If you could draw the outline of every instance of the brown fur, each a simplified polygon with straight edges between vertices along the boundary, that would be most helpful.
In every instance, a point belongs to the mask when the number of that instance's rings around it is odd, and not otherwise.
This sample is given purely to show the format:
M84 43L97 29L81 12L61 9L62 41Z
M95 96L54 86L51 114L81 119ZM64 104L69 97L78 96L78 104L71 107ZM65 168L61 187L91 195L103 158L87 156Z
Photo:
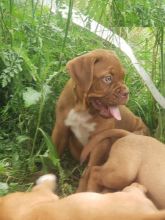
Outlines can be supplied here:
M81 154L80 161L82 163L86 160L90 153L90 155L89 160L85 169L80 179L79 184L77 190L77 192L83 192L87 191L87 186L91 170L95 165L100 166L104 164L107 161L109 154L110 149L112 145L116 140L117 139L127 135L127 134L131 134L128 131L119 129L107 129L97 134L90 139L89 143L85 146L84 147ZM105 186L104 189L105 191Z
M147 198L145 194L146 190L141 184L134 183L130 186L125 188L123 191L115 193L100 194L91 192L81 193L74 194L64 198L60 199L57 195L53 194L52 189L52 183L50 185L48 180L45 182L40 184L33 188L31 192L22 193L13 193L6 196L0 198L0 219L3 220L71 220L89 220L93 219L98 220L102 219L105 220L165 220L165 211L158 211L154 204Z
M67 63L67 68L71 78L66 85L59 98L56 108L56 122L52 134L52 139L60 156L62 154L65 147L68 146L72 154L79 161L82 148L88 141L91 136L97 134L107 128L121 128L132 132L144 134L148 134L148 130L147 128L140 118L136 117L128 108L124 106L128 100L128 89L124 83L124 70L118 59L114 53L107 50L99 49L75 58ZM121 120L116 120L108 110L112 107L119 107L121 115ZM73 118L76 114L80 121L79 123L77 118L74 118L74 127L72 123ZM77 131L80 137L76 136Z
M91 167L90 172L86 181L86 191L93 191L100 192L104 187L113 190L119 190L135 181L145 186L148 190L148 194L149 196L159 208L165 208L165 189L164 191L165 181L164 175L165 169L165 145L157 140L151 137L133 134L119 129L111 129L103 132L98 135L94 138L88 143L87 149L91 148L91 150L103 145L104 147L104 140L108 141L110 137L121 137L112 146L107 161L101 166L95 166Z

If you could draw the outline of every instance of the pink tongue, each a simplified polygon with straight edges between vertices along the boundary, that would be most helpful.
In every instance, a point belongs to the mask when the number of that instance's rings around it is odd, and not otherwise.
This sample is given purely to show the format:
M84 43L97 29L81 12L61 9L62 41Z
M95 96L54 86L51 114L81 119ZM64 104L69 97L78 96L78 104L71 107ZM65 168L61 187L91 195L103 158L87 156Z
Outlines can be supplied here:
M121 120L121 115L118 107L116 106L112 106L114 107L110 106L109 109L108 109L113 117L118 120Z

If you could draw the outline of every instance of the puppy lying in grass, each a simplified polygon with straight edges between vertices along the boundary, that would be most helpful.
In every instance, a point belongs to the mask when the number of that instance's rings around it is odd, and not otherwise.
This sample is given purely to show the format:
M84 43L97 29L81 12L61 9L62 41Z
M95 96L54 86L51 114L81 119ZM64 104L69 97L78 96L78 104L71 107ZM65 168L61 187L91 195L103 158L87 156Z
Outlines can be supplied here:
M0 219L3 220L101 220L99 219L108 220L156 220L165 219L165 211L158 211L154 205L145 195L145 188L141 185L137 183L133 183L131 186L127 187L121 192L102 194L91 192L79 193L71 195L65 198L60 199L57 195L53 194L53 190L56 184L56 179L52 174L43 176L37 181L38 185L34 187L31 192L21 192L13 193L0 198Z
M101 166L93 166L90 170L90 174L88 180L87 187L86 191L91 191L100 192L103 188L107 188L113 190L120 190L129 185L135 181L145 186L148 191L148 195L156 205L160 208L165 208L165 145L154 138L147 136L137 135L124 130L118 129L108 129L94 137L89 142L85 147L83 152L81 156L81 160L84 161L90 152L93 148L101 146L108 138L110 142L112 138L120 138L112 146L110 152L109 157L105 163Z

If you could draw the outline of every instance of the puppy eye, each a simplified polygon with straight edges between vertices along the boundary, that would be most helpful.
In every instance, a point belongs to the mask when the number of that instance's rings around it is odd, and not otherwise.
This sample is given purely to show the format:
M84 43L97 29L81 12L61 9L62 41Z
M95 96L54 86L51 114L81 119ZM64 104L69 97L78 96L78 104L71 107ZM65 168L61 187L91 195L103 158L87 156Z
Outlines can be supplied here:
M110 75L106 76L102 78L103 82L107 83L105 84L110 84L112 81L112 77L113 76Z

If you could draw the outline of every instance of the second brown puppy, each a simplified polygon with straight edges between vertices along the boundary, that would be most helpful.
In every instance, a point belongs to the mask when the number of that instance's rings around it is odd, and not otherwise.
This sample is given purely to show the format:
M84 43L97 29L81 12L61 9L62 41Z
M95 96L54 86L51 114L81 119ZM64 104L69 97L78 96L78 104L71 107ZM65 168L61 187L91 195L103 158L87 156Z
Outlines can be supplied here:
M102 145L105 140L111 137L122 137L114 143L111 148L108 160L101 166L94 166L90 169L90 173L87 185L87 191L94 191L98 192L106 188L113 190L119 190L131 184L131 182L135 181L145 186L148 190L148 195L154 202L159 208L165 208L165 145L154 138L146 136L138 135L119 129L107 130L98 135L89 142L87 148L86 155L82 154L82 159L83 161L92 148Z

